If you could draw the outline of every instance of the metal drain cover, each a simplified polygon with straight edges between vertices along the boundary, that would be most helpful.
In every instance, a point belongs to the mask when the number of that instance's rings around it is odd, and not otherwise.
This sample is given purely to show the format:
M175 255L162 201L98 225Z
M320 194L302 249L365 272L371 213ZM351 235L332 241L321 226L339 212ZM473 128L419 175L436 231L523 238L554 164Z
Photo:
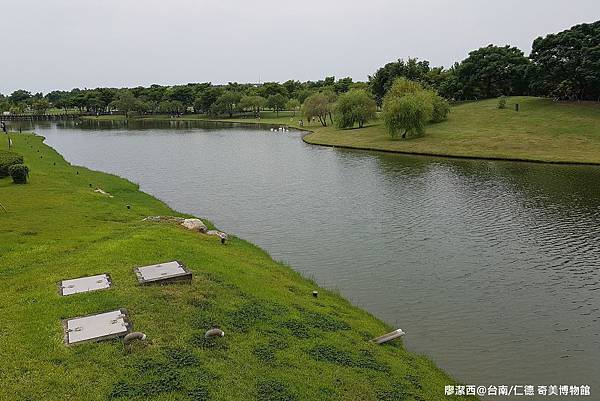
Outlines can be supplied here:
M134 269L139 282L143 284L147 284L156 283L160 284L184 281L191 281L192 277L192 273L179 261L173 261L154 265L139 267Z
M65 334L65 340L66 344L73 344L88 341L95 341L109 339L124 336L130 331L130 325L126 309L120 309L115 311L63 320L63 326Z
M110 276L107 274L101 274L99 275L91 276L65 280L61 281L59 288L60 294L64 296L110 288L111 284Z

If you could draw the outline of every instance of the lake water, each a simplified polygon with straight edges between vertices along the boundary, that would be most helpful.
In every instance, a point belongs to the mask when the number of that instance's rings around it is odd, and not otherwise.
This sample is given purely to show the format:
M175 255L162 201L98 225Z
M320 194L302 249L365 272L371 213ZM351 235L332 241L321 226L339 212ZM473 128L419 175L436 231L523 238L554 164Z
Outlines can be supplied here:
M71 163L123 176L140 184L141 189L167 202L174 209L211 219L219 228L257 244L325 287L336 288L346 297L392 325L406 330L405 343L409 350L426 354L460 381L478 385L551 384L592 385L592 399L600 397L600 363L600 167L429 158L335 149L304 144L299 133L273 133L266 129L179 121L132 123L86 122L37 125L36 130Z

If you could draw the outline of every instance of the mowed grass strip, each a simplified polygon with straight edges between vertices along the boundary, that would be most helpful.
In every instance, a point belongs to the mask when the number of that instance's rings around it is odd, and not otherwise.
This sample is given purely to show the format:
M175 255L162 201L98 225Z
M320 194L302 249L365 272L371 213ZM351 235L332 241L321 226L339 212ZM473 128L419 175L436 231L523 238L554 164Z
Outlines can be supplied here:
M268 254L248 242L235 238L225 247L215 238L192 233L174 224L141 222L149 215L180 215L155 198L139 191L138 186L119 177L72 166L37 136L13 134L14 151L23 155L31 171L28 185L14 185L9 177L0 179L0 201L9 212L0 212L0 400L261 400L449 400L443 396L444 386L455 382L426 358L405 351L400 342L383 346L372 345L366 340L393 329L332 292L320 288L318 299L310 295L316 285L286 266L272 260ZM148 335L148 343L126 348L119 340L64 346L61 319L118 309L126 308L135 329ZM163 286L140 286L133 272L133 267L179 259L195 274L192 283ZM109 272L115 285L112 289L63 297L58 294L59 280ZM227 333L223 339L205 340L203 332L216 323ZM112 198L92 191L96 186L112 194ZM1 135L0 148L6 146L6 136Z

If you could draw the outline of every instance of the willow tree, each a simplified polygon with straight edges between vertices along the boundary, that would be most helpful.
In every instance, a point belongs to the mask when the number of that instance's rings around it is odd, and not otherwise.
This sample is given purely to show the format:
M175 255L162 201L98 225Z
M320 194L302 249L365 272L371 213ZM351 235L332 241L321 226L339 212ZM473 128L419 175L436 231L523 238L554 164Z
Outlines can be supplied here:
M386 127L391 137L395 139L399 137L404 138L423 134L426 125L431 119L433 115L433 105L430 94L423 92L411 93L400 97L394 96L387 96L384 98L383 111L383 119Z
M387 129L392 138L400 137L405 138L423 134L427 123L437 123L446 120L450 110L450 104L436 92L434 90L426 89L419 83L402 78L398 78L389 90L384 99L383 106L383 118Z
M359 89L355 89L340 95L334 107L334 111L336 124L339 128L352 128L356 123L361 129L368 120L375 119L376 113L376 103L372 96L365 90Z
M327 117L331 110L331 103L329 99L325 94L321 93L317 93L308 97L304 102L302 109L303 114L308 121L314 118L318 118L318 119L323 126L327 126Z

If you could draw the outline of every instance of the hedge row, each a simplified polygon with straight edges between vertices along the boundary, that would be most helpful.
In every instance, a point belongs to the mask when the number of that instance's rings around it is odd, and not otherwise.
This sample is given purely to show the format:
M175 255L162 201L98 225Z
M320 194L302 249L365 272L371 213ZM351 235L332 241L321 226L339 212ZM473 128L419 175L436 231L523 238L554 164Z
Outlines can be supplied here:
M0 150L0 178L5 177L9 175L9 167L16 164L23 164L23 156L13 152Z
M14 183L19 184L25 184L27 181L29 170L27 166L23 164L14 164L9 167L9 173L12 178Z

